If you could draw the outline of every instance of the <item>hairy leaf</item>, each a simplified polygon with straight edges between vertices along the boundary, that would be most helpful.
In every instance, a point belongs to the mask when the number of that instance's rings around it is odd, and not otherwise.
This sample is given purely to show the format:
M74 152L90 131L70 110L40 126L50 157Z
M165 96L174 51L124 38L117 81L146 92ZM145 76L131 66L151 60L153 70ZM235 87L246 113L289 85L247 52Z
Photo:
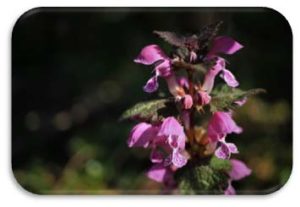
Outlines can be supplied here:
M198 39L197 35L191 35L185 36L177 34L173 32L165 31L154 31L155 35L156 34L170 44L177 47L182 48L186 48L195 51L199 49L198 44Z
M163 31L154 31L152 32L156 34L170 44L177 47L184 47L185 45L185 39L186 41L185 37L179 35L173 32Z
M207 165L189 166L179 170L182 171L176 175L181 193L186 194L222 194L227 185L228 175L224 170L220 170L212 167L210 164L205 164Z
M245 91L244 91L240 89L228 87L227 85L223 85L221 88L217 88L211 93L212 99L210 103L210 109L212 112L221 111L225 111L236 108L238 106L235 101L241 100L252 95L256 95L257 94L267 92L263 89L258 88L256 89L252 89Z
M230 161L225 159L220 159L214 156L211 159L209 164L212 169L217 170L224 171L228 171L226 172L230 171L231 167Z
M206 26L201 29L199 34L198 37L199 41L200 49L203 49L208 46L208 45L212 39L216 36L219 29L223 22L221 21L219 21L217 22Z
M154 100L143 102L138 103L132 107L128 109L121 115L120 120L131 119L135 119L145 121L157 121L161 119L161 118L169 115L173 113L176 108L174 101L170 99L160 99L158 100Z

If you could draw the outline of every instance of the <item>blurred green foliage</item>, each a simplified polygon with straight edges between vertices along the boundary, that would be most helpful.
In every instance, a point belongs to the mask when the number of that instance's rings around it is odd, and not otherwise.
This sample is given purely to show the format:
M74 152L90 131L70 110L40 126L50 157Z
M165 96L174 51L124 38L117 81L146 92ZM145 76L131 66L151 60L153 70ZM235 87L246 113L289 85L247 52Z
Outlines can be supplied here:
M239 193L267 194L277 189L287 181L292 168L292 36L290 28L285 19L275 11L259 8L190 8L131 9L127 8L103 9L54 9L37 9L24 14L15 25L12 37L12 168L17 181L26 189L32 192L42 194L152 194L161 193L161 186L145 177L144 172L150 167L149 152L138 149L128 149L126 142L128 134L134 123L117 121L123 111L138 102L152 99L168 94L164 81L160 82L160 91L156 94L144 94L142 87L150 76L151 70L132 63L142 46L153 43L161 45L166 51L171 51L169 46L152 34L152 30L167 30L186 33L197 32L201 26L220 20L225 21L219 34L232 36L246 47L236 55L227 57L229 69L235 74L243 89L262 88L267 89L267 93L251 99L235 115L238 124L244 128L244 133L238 136L232 135L227 138L236 142L241 153L235 157L244 160L253 170L253 175L233 185Z

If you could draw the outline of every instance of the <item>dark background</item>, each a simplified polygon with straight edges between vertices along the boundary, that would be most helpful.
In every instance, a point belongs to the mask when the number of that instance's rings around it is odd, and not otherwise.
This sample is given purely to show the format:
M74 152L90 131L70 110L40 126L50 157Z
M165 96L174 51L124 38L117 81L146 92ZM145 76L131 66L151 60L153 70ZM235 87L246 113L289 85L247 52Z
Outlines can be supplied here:
M247 89L260 87L266 89L268 93L251 99L236 114L237 123L245 129L241 136L230 136L237 144L241 153L234 157L244 160L253 170L252 176L233 184L240 193L264 194L272 192L284 184L289 177L292 165L292 35L289 25L283 16L273 10L261 8L175 8L155 8L142 9L118 8L94 9L41 8L28 11L17 22L12 33L12 168L17 181L26 189L35 193L84 193L104 194L141 193L160 193L160 185L147 179L143 174L150 165L147 151L127 148L126 142L130 129L135 123L118 121L120 114L127 108L137 102L154 98L166 91L164 81L158 94L150 95L143 92L142 87L150 76L151 68L135 64L133 60L143 46L154 43L159 45L167 52L171 47L152 34L152 30L167 30L185 33L197 33L201 27L219 20L225 21L219 34L231 36L245 46L240 52L226 59L231 63L228 67L236 76L240 83L241 88Z

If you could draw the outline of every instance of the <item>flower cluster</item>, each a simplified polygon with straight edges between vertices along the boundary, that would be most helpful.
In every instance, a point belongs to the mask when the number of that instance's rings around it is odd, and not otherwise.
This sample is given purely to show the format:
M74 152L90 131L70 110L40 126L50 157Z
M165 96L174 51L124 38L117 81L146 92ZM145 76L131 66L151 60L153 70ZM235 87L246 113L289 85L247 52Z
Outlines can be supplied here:
M227 160L230 164L230 169L225 172L227 177L227 185L223 190L224 194L229 195L236 194L231 181L237 181L251 174L251 170L241 161L235 159L231 159L231 154L235 154L239 153L237 146L233 143L225 141L228 134L234 133L240 134L243 129L234 122L232 109L223 110L207 111L214 98L213 91L216 79L219 77L224 80L228 88L236 88L239 84L232 72L228 70L226 66L227 60L221 56L222 54L231 55L240 50L243 46L232 38L224 36L218 36L205 40L208 42L207 46L202 47L203 41L196 36L182 39L181 46L168 39L167 32L158 34L163 34L164 39L176 46L179 50L183 48L185 52L183 56L176 53L169 57L163 51L158 45L152 44L144 47L133 62L154 67L153 76L148 80L143 88L145 92L152 93L158 90L159 86L159 78L165 79L169 91L172 97L168 99L173 101L177 107L177 112L171 115L163 116L155 121L144 120L134 126L129 135L128 142L128 147L140 147L150 149L150 160L152 164L146 175L151 179L157 182L162 182L167 187L172 188L176 188L176 181L174 178L174 173L181 168L188 167L188 163L205 158L216 157L222 160ZM195 115L204 116L205 113L211 116L207 122L196 123ZM234 101L235 106L242 106L246 101L246 96ZM201 76L197 71L197 66L204 66L205 70ZM184 73L178 73L179 70L184 71Z

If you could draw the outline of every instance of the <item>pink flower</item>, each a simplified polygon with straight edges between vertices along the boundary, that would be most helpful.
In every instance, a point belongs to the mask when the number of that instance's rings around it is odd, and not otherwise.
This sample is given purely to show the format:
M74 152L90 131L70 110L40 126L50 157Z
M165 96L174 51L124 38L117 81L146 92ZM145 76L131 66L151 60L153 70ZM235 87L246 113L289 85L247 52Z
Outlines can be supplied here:
M198 104L202 105L206 105L210 103L211 99L211 97L207 92L203 91L202 92L201 90L197 92L197 96Z
M187 78L182 76L176 79L178 85L176 86L179 87L180 87L178 91L177 89L177 98L182 101L183 109L190 109L193 105L193 99L191 95L187 94L187 92L189 88L189 83L187 79Z
M212 57L216 57L216 55L221 53L225 54L229 54L229 55L233 54L243 48L243 46L239 43L233 39L229 37L223 36L219 36L215 38L212 44L212 46L208 54L207 53L207 58L211 59Z
M173 175L173 174L169 167L164 166L162 163L158 163L160 164L155 164L149 169L147 173L147 177L157 182L161 182L168 181Z
M222 71L223 73L219 76L224 79L225 83L226 82L228 86L233 87L237 87L239 84L240 83L236 80L234 75L228 70L224 68Z
M234 133L240 133L242 132L242 128L238 126L237 125L232 118L230 112L215 112L212 117L208 125L208 135L210 139L211 142L219 142L220 146L216 149L215 154L218 158L223 159L229 159L232 153L237 154L238 150L235 144L231 143L227 143L225 140L227 134Z
M225 60L221 58L217 58L216 63L211 69L209 69L204 78L204 82L202 86L202 90L207 91L205 92L210 93L212 91L214 84L215 77L225 68Z
M165 54L160 48L158 45L153 44L151 45L145 46L141 51L137 58L134 61L134 62L146 65L151 65L155 63L160 60L165 60L169 58L165 55Z
M158 84L157 76L154 76L152 77L148 80L146 84L143 88L145 92L150 93L155 92L158 88L159 85Z
M158 132L158 136L173 137L176 139L176 144L178 144L178 147L182 149L184 149L185 145L185 137L184 129L174 117L168 117L166 118L165 118Z
M155 75L147 81L146 85L144 87L144 91L150 93L155 92L158 88L158 83L157 78L158 76L165 77L165 78L171 75L172 74L171 67L171 61L160 48L158 45L149 45L143 48L138 56L134 61L134 62L146 65L155 65Z
M183 87L180 86L178 82L177 78L176 78L174 73L172 73L172 74L164 79L166 80L168 87L169 91L173 96L179 100L185 95L185 91L184 91Z
M228 186L227 188L224 192L225 195L234 195L236 194L235 190L232 185L232 181L237 181L242 179L250 175L252 171L247 167L245 163L239 160L233 159L230 160L231 165L231 169L228 173L229 177L230 177L228 181Z
M189 83L186 77L180 76L182 77L178 77L177 80L178 84L183 88L187 90L189 89Z
M164 161L164 164L167 166L172 164L178 168L179 168L183 167L187 162L187 158L181 153L184 151L185 147L185 139L186 137L183 128L174 117L167 117L163 122L159 130L158 135L159 137L163 137L166 138L166 142L171 152L170 153Z
M245 163L239 160L235 159L231 159L230 162L232 167L229 173L230 178L234 181L237 181L242 179L250 175L252 171L247 167Z
M217 55L221 54L219 53L225 54L229 54L229 55L233 54L244 47L241 44L229 37L221 36L215 38L212 44L212 46L206 57L209 60L213 58L217 58L216 64L209 70L205 78L205 80L203 86L204 90L206 90L209 94L212 89L214 84L214 80L217 74L221 72L221 76L227 84L228 86L233 87L237 87L239 84L235 77L230 71L225 68L225 60Z
M219 141L220 145L216 150L215 152L215 156L221 159L229 159L231 155L231 154L235 154L239 153L237 148L235 144L233 143L227 143L225 140L225 136L223 139Z
M212 117L208 125L208 136L210 137L211 141L218 141L220 140L228 134L232 133L236 133L238 134L242 132L242 128L238 126L237 125L232 118L231 113L229 112L215 112Z
M158 128L147 123L143 122L142 122L133 127L133 128L130 133L127 143L129 147L144 147L144 148L148 147L149 143L156 137L158 130Z
M236 195L236 192L232 185L232 181L230 180L228 180L228 184L227 188L224 192L224 195Z
M225 68L225 60L222 58L218 57L215 65L210 69L209 70L205 76L204 81L202 88L204 90L210 93L214 85L214 81L216 76L221 72L220 77L223 78L227 85L231 87L237 87L239 84L235 77L230 71Z
M187 162L187 158L183 154L185 147L185 142L186 137L183 128L174 117L166 117L160 126L156 126L143 122L138 124L132 129L127 142L129 147L142 147L146 148L148 147L153 148L149 159L154 163L162 163L166 166L172 165L178 168L183 167Z
M192 95L187 94L183 96L185 97L182 98L183 102L183 108L186 109L190 109L193 105L193 100L191 96Z

